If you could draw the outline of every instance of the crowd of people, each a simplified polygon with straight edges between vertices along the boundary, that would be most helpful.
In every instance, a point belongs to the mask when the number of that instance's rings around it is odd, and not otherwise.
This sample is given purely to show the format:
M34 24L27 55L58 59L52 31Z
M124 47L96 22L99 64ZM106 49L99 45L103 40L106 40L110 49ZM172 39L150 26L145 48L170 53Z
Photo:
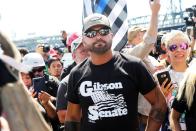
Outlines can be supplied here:
M55 48L50 49L45 43L37 44L35 52L29 52L25 49L18 49L22 57L21 64L31 68L28 73L20 71L20 77L31 98L35 99L44 118L53 131L120 131L182 131L196 131L196 99L195 86L196 88L196 61L193 54L195 47L195 40L194 35L178 30L174 30L167 32L158 32L158 18L160 7L160 0L154 0L154 2L149 2L151 13L151 19L148 27L133 26L129 28L127 35L128 42L121 51L114 51L111 49L113 36L109 19L105 16L97 13L90 15L84 19L82 34L74 33L68 36L66 31L62 31L62 40L68 52L72 54L73 63L67 67L64 67L61 59L64 54ZM165 79L163 83L159 83L157 76L162 72L169 72L169 77ZM0 117L0 128L8 128L9 123L6 123L6 117ZM158 42L158 36L161 36L159 43ZM158 43L159 45L159 50L156 49ZM3 115L6 111L2 110Z

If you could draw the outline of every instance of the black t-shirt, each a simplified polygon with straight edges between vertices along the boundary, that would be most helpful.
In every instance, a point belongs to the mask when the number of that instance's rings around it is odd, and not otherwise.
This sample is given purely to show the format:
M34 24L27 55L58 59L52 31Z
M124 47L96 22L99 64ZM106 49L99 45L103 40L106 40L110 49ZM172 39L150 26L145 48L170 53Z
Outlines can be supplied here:
M119 131L119 129L123 131L135 131L139 130L138 128L137 113L138 93L146 94L156 87L156 84L153 78L147 70L141 60L135 57L124 55L119 53L115 53L113 57L110 61L105 64L101 65L94 65L88 60L86 60L77 66L71 71L68 83L68 93L67 97L68 101L76 104L80 104L82 110L81 131Z
M64 68L61 74L60 78L61 80L67 76L70 72L72 68L76 66L76 62L73 62L73 63L69 65L69 66Z
M59 110L66 110L67 108L67 100L65 96L65 95L67 91L67 87L69 75L64 78L63 79L60 83L59 86L57 93L57 97L56 108L57 112Z
M186 103L186 99L183 97L179 100L178 100L175 98L173 102L172 107L173 108L177 111L181 113L184 113L185 111L185 119L187 130L188 131L196 131L196 93L195 93L193 98L193 102L189 110L188 107Z

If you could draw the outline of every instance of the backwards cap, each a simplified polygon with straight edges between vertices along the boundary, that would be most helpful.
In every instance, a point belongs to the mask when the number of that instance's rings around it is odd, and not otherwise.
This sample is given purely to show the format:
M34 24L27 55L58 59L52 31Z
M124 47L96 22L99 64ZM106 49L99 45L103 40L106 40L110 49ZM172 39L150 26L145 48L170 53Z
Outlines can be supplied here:
M133 42L132 41L136 36L139 32L147 31L146 30L146 28L143 28L138 26L134 26L128 29L128 36L127 37L129 42Z
M71 52L73 53L82 43L82 37L78 37L78 38L74 40L71 44Z

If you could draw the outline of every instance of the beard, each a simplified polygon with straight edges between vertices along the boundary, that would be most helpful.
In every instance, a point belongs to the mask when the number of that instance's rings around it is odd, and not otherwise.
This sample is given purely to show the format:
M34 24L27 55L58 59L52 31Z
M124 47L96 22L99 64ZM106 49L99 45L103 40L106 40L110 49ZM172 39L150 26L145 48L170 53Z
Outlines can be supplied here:
M89 49L89 51L97 54L101 54L100 55L105 53L109 50L111 49L112 44L112 40L107 42L100 40L94 43L92 43L92 45Z

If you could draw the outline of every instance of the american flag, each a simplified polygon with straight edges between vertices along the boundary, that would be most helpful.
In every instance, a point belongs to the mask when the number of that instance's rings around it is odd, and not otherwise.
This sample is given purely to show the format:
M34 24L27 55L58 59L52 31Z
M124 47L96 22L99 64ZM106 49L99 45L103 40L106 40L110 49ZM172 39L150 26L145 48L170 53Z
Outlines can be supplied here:
M113 40L112 49L116 51L120 51L124 46L127 42L127 32L128 28L127 15L127 4L126 0L83 0L83 18L84 18L93 13L99 13L104 15L108 17L110 21L112 28L112 29L114 36Z

